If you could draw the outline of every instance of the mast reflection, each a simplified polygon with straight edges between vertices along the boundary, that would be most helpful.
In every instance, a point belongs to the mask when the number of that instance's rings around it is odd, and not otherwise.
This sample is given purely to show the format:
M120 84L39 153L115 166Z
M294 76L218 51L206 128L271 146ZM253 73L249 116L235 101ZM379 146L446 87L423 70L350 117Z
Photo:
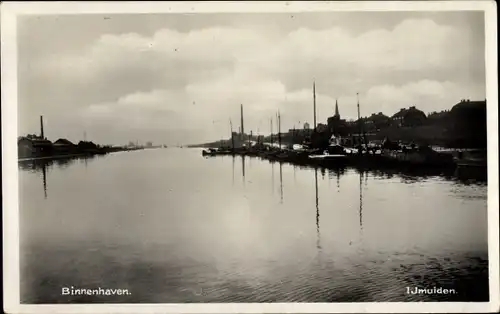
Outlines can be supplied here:
M363 190L362 184L364 173L365 172L360 171L359 174L359 197L359 216L360 230L363 230L363 216L362 218L363 203L362 188Z
M47 173L46 175L47 169L45 168L47 168L46 164L43 164L42 167L42 176L43 184L44 194L44 198L47 199Z
M320 217L319 210L319 202L318 183L318 172L316 167L315 170L315 197L316 217L316 222L317 242L317 249L319 250L321 249L320 236L320 225L319 221Z
M341 167L338 168L330 169L329 174L329 178L333 179L335 175L336 183L336 184L338 192L340 191L340 176L344 174L345 169Z
M281 161L279 165L280 175L280 202L282 205L283 201L283 186L282 169L282 164Z
M233 154L232 159L232 184L234 187L235 171L235 157Z
M336 172L336 180L338 191L340 190L340 170L339 168Z
M242 162L242 178L244 185L245 183L245 157L243 154L241 158Z
M274 188L275 184L274 175L274 162L271 162L272 178L271 176L272 189L272 193L274 196Z

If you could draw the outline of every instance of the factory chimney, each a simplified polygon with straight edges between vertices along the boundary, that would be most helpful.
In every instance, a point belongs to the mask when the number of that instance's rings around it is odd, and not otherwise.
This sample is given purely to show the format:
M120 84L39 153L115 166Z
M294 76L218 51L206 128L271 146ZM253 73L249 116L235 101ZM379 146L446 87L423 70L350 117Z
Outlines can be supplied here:
M44 135L43 120L43 116L40 116L40 137L44 139L45 139Z

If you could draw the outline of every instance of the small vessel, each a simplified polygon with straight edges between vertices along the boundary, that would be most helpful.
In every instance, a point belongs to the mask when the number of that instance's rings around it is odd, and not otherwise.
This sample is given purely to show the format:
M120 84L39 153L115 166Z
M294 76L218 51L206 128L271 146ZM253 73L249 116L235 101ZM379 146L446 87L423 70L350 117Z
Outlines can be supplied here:
M332 166L343 165L348 162L348 155L346 149L342 146L339 143L336 139L330 141L331 143L326 150L324 150L322 154L320 153L316 153L309 155L309 159L314 162L327 166Z
M388 161L399 162L412 165L419 166L450 166L454 163L450 155L437 152L427 146L422 146L418 147L412 144L411 147L404 146L400 149L396 150L387 149L383 149L381 155Z
M347 160L347 156L343 154L328 154L325 150L325 152L324 154L314 155L310 155L309 158L315 160L333 161L338 160Z
M457 167L462 168L468 167L479 168L487 168L487 159L486 152L480 151L459 151L454 158L455 164L456 162Z
M454 161L456 164L456 170L455 175L459 178L463 180L474 180L487 181L488 176L487 159L487 154L486 150L477 150L475 151L459 151L454 153Z
M217 152L217 150L212 148L208 148L210 149L204 150L202 152L202 156L215 156Z

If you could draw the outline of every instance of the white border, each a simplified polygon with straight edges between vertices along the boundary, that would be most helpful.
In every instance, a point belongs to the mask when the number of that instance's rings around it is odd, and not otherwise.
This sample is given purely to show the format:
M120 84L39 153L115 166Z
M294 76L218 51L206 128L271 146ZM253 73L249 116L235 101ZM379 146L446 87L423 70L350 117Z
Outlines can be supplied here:
M499 310L499 249L498 156L498 141L497 40L497 30L496 3L492 1L400 1L378 2L373 1L325 2L270 2L84 2L3 2L0 7L1 17L2 149L3 196L4 260L4 312L9 313L149 313L157 312L174 313L295 313L385 312L495 312ZM389 303L323 303L201 304L159 304L75 305L23 305L19 303L19 259L18 208L17 125L17 67L16 14L143 13L277 12L360 11L462 11L464 10L485 11L486 43L486 85L488 109L488 211L490 290L490 302L478 303L469 302Z

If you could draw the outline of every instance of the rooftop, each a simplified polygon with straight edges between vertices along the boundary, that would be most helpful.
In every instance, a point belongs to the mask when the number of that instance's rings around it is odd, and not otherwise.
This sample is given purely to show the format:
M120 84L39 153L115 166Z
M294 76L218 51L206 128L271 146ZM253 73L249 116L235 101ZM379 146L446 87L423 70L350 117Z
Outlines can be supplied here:
M44 138L38 137L28 137L24 136L18 138L18 143L23 140L29 141L32 142L33 145L52 145L52 142Z
M56 145L75 145L72 142L66 139L63 139L61 138L57 140L53 143Z

